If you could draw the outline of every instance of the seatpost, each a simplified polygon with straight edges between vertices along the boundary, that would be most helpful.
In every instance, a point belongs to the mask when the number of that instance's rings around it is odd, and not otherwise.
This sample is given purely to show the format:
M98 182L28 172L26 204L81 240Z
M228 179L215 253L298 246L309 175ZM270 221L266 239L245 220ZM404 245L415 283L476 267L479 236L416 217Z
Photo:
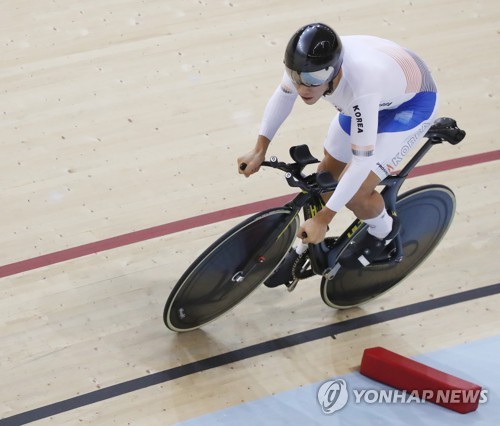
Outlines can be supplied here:
M409 174L430 149L435 142L430 139L428 139L425 143L398 174L388 176L379 183L384 186L385 186L381 193L386 203L386 207L391 210L395 210L395 204L397 199L397 195L402 185Z

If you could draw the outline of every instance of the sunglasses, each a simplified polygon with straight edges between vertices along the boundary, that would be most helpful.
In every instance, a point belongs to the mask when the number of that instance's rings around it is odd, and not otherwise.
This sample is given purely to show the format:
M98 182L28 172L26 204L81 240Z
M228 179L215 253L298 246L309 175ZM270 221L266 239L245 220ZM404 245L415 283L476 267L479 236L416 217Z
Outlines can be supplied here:
M331 78L334 73L334 68L330 67L321 70L310 72L298 72L285 67L288 75L296 85L302 85L310 87L315 87L320 86L325 83Z

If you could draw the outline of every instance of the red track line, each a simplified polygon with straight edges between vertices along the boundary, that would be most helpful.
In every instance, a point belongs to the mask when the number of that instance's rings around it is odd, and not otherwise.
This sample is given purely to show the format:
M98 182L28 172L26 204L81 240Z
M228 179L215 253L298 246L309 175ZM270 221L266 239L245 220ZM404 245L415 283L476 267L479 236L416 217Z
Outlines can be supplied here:
M292 199L296 194L295 193L274 198L217 211L141 230L67 249L6 265L0 267L0 278L9 276L96 253L147 240L187 230L258 212L265 209L280 206ZM409 177L414 177L492 161L500 160L500 150L488 152L416 167Z
M295 194L290 194L284 196L243 205L197 216L137 231L63 250L6 265L0 267L0 278L58 263L96 253L147 240L214 223L254 213L268 208L280 206L294 198Z
M409 177L415 177L447 170L449 170L469 166L492 161L500 160L500 149L495 151L492 151L464 157L444 161L416 167L410 174Z

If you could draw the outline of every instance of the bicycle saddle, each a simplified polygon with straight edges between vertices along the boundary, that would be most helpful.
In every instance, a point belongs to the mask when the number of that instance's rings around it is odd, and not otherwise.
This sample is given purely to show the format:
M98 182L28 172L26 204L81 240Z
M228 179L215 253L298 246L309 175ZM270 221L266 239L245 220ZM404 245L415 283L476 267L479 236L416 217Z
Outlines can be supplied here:
M433 140L434 142L439 143L444 140L454 145L457 144L465 138L466 132L458 128L456 121L453 119L445 117L436 119L434 123L429 129L425 135L425 137Z

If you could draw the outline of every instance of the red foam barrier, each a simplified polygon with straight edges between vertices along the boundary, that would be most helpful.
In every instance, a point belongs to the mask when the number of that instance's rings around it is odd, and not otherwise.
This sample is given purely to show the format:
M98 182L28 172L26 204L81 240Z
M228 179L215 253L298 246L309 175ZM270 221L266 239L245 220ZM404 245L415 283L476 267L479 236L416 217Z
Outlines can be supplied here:
M416 394L419 398L427 400L454 411L464 414L476 410L480 401L482 388L478 385L412 360L381 347L366 348L363 354L360 370L361 374L398 389Z

